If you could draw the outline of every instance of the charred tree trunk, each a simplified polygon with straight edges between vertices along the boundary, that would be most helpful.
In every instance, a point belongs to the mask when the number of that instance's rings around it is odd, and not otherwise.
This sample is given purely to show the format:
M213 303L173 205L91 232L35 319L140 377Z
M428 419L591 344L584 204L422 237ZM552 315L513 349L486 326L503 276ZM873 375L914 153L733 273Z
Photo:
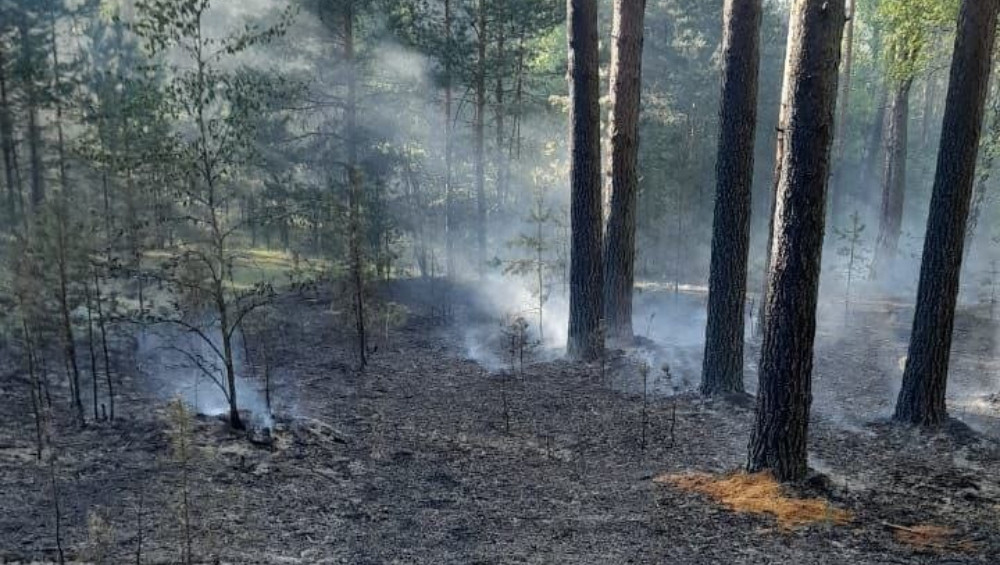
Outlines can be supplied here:
M701 390L704 395L744 392L743 378L744 314L750 234L750 222L759 65L759 42L762 5L761 0L727 0L725 4L723 47L724 61L720 107L720 121L716 169L717 173L708 303L708 313Z
M429 244L427 239L426 218L423 212L426 205L423 198L419 179L413 170L411 162L412 156L406 152L403 157L404 184L408 203L414 213L412 230L415 241L414 250L414 256L422 279L426 279L429 275L429 267L428 260Z
M38 114L38 95L33 72L28 72L24 78L24 89L27 118L27 137L30 165L30 176L31 202L33 211L37 211L40 206L45 199L45 188L43 176L42 150L41 146L42 137ZM22 56L27 57L32 50L27 21L22 17L19 31L21 40Z
M862 193L868 192L868 188L874 179L878 178L881 149L883 145L882 137L885 129L886 111L889 104L889 93L886 79L877 79L876 93L874 99L877 104L873 121L870 125L863 145L861 157L861 165L858 169L858 184L861 188ZM876 25L872 32L871 49L873 53L880 53L883 45L880 27ZM856 6L858 0L854 0Z
M57 298L60 310L62 327L64 352L67 364L69 368L72 388L72 400L78 425L83 427L85 423L80 387L80 373L76 353L76 347L71 315L69 291L69 280L67 248L68 241L63 222L57 218L57 256L58 294ZM67 214L69 211L62 209L61 214Z
M508 185L510 182L510 164L512 160L521 158L522 140L521 129L523 106L525 67L527 23L522 22L518 38L517 58L514 82L514 95L512 111L512 124L506 163L507 169ZM517 209L520 205L519 190L512 195L514 200L512 204Z
M637 191L639 181L638 166L639 130L643 30L646 0L616 0L614 4L613 35L611 71L611 202L605 241L604 274L604 315L608 338L614 342L627 343L633 339L632 308L634 273Z
M93 305L89 284L84 284L85 302L87 313L87 340L92 382L92 399L93 417L95 422L99 420L98 401L98 366L94 338Z
M477 49L477 60L475 74L475 104L474 141L475 151L474 155L477 213L476 239L477 245L477 271L480 277L485 276L486 248L487 210L485 186L485 124L486 102L486 54L487 32L486 0L478 0Z
M43 421L43 404L42 389L35 362L35 349L31 339L26 320L22 320L22 326L25 352L31 395L32 407L35 424L36 456L38 461L42 461L44 448Z
M444 79L445 101L445 200L445 220L446 274L449 278L453 278L455 274L454 255L454 236L455 238L453 179L453 123L452 58L452 21L451 0L445 0L444 4L445 50L445 74Z
M886 115L889 104L889 94L884 84L880 86L876 98L879 102L864 145L861 167L859 167L858 181L864 191L879 175L879 162L885 163L882 159L883 137L886 127Z
M8 227L13 231L17 223L18 206L23 205L20 201L20 191L16 177L16 161L13 126L7 89L5 62L2 43L0 43L0 148L2 152L4 163L5 182L7 186L7 211L10 224Z
M222 348L222 359L224 366L227 394L229 405L229 418L230 426L236 430L244 430L245 426L239 413L238 396L232 340L232 332L230 326L229 308L226 303L225 292L222 279L217 277L213 291L219 319Z
M856 0L847 0L847 21L844 39L841 92L838 102L839 115L835 132L836 145L835 160L837 171L834 179L831 211L830 216L834 222L845 216L849 201L848 192L850 185L845 179L846 165L844 156L847 139L847 131L846 126L848 114L850 110L850 101L853 66L854 32L856 9Z
M758 329L763 330L767 314L766 309L768 298L769 273L771 268L774 237L775 215L777 210L778 192L784 160L786 142L785 137L788 124L790 90L787 83L791 78L786 74L783 78L782 92L779 102L779 111L776 136L776 153L772 178L770 210L768 217L768 235L762 279L762 289L758 309ZM791 53L787 52L785 64L788 68Z
M504 82L507 41L507 36L505 24L506 13L504 3L500 2L496 7L497 21L495 25L496 33L496 59L494 91L495 102L494 111L496 135L496 145L495 152L497 176L497 212L502 215L506 209L509 184L509 161L505 143L507 106L505 100L505 86Z
M56 26L55 1L49 0L49 18L51 39L52 73L53 100L56 112L55 123L57 134L57 143L60 186L63 194L61 198L68 199L70 188L67 176L67 163L65 147L65 138L63 128L63 110L61 96L61 77Z
M598 38L598 15L596 0L568 0L568 46L569 50L571 231L570 306L567 350L570 357L584 359L595 359L603 346L600 326L603 313L602 256L602 216L601 207L599 75Z
M791 11L783 98L789 105L774 231L774 243L761 356L755 425L749 442L747 470L753 472L768 470L782 481L802 479L807 471L806 443L811 394L811 379L818 289L825 222L825 205L833 139L841 42L845 20L845 0L794 0Z
M901 233L906 184L906 171L909 103L912 79L904 79L897 86L894 92L888 124L888 131L884 153L885 161L882 180L882 193L880 222L875 259L873 266L873 275L878 276L891 266L896 256Z
M101 339L103 358L105 366L105 375L109 406L109 419L114 422L115 416L115 401L111 362L108 341L108 337L105 316L103 306L103 300L99 277L96 268L93 275L94 279L95 301L97 311L98 323Z
M846 142L846 127L847 117L850 109L849 105L850 101L853 66L854 36L855 19L857 9L856 4L857 0L847 0L847 21L844 39L844 51L841 93L838 101L839 115L835 134L837 141L837 152L836 159L838 163L843 161Z
M927 76L924 92L924 104L921 129L921 142L922 148L927 149L930 143L930 134L934 111L934 104L937 97L936 86L936 76L932 73Z
M939 424L947 417L945 398L954 316L958 293L966 224L975 174L976 163L1000 4L997 0L963 0L959 16L935 179L930 208L912 333L903 380L894 415L896 421L927 425Z
M359 359L359 363L362 370L367 364L367 345L365 321L365 306L364 267L361 246L361 217L362 177L358 162L357 105L357 83L354 38L354 18L353 7L349 2L344 15L344 56L347 67L347 97L345 103L345 121L347 144L347 161L349 188L349 239L350 267L354 298L355 321Z
M994 87L989 97L990 104L989 119L989 126L987 134L987 141L982 145L983 149L973 196L966 236L965 259L968 259L969 253L974 243L980 217L987 200L987 195L998 151L1000 151L1000 86L997 82L996 72L994 69L993 76Z

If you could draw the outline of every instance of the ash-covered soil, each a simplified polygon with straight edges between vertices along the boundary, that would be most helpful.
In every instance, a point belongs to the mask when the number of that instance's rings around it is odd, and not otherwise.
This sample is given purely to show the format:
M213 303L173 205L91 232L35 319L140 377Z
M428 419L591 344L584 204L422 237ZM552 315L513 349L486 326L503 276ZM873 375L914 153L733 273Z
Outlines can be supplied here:
M280 318L255 343L266 343L275 364L275 423L272 445L257 445L213 417L197 417L192 435L196 447L188 475L193 551L199 563L707 563L996 563L1000 555L1000 447L994 439L956 424L933 432L896 427L866 415L882 402L896 375L885 372L897 363L896 341L881 345L882 328L856 328L818 346L816 411L810 438L813 466L829 478L804 488L855 514L847 526L822 524L785 532L769 517L735 514L700 496L652 483L663 472L730 471L743 465L752 409L702 398L680 389L698 377L674 368L670 380L653 368L657 386L681 390L677 396L638 396L636 363L613 354L605 369L556 361L529 363L522 374L490 373L466 356L463 334L423 283L410 281L382 291L411 308L406 325L375 337L378 349L365 373L356 372L350 337L324 295L290 293L279 300ZM57 555L51 474L54 470L64 551L68 560L105 556L105 562L177 563L183 543L180 515L183 474L171 454L165 398L154 395L135 372L123 371L118 419L76 431L69 420L66 389L53 387L55 411L62 415L51 433L58 456L53 464L35 462L33 420L24 384L9 361L0 393L0 560L54 561ZM945 547L917 548L897 541L899 529L928 525L956 530ZM454 291L454 320L491 324L488 316L477 316L462 292ZM985 407L978 416L986 428L996 422ZM99 515L110 528L87 527ZM669 347L648 355L670 357Z

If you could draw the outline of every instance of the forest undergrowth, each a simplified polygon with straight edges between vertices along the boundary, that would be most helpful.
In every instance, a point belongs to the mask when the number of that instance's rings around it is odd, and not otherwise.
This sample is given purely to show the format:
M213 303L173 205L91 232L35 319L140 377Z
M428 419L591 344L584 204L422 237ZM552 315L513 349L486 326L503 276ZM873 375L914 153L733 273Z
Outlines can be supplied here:
M836 518L788 526L771 515L738 512L693 489L657 483L659 475L700 473L723 477L743 466L752 409L726 401L705 399L676 385L677 394L640 394L611 382L640 378L634 352L609 351L603 378L600 366L528 359L523 370L489 372L464 354L460 326L470 323L496 324L456 290L454 319L445 320L418 281L393 283L382 292L408 307L408 321L379 346L364 374L356 371L348 335L335 328L327 289L281 294L276 305L285 314L263 331L276 363L274 425L265 439L234 432L219 418L190 413L190 457L183 467L175 458L175 418L167 400L143 384L139 374L124 372L120 418L77 431L71 422L58 422L52 440L57 453L51 478L34 458L30 416L17 401L2 403L4 421L17 423L0 430L0 472L6 499L0 521L0 561L57 560L52 484L57 484L61 541L67 558L109 563L174 563L189 539L194 562L253 563L665 563L940 563L993 563L1000 554L1000 447L994 438L956 422L932 432L899 427L877 417L848 420L820 409L811 422L811 478L781 495L824 501ZM820 339L816 388L823 405L844 401L838 395L859 394L877 380L889 381L899 375L846 371L863 365L873 341L859 334L827 348ZM990 433L994 416L981 415L975 428ZM4 398L27 396L5 379ZM182 483L187 485L186 508L179 504ZM831 366L842 368L840 381L831 380ZM844 414L856 407L841 403Z

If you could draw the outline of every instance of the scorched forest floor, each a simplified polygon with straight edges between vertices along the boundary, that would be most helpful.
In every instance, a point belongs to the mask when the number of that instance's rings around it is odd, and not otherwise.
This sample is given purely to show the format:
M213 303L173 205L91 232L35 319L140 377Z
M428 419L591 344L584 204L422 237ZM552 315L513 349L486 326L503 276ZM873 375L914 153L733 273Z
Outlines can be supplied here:
M678 394L649 396L643 449L643 398L635 361L610 352L606 370L557 360L528 362L522 374L502 376L466 358L462 326L495 324L464 291L453 289L454 318L446 321L427 282L411 281L384 286L379 293L408 306L407 323L377 338L378 349L364 374L354 370L351 335L332 313L329 291L288 292L277 301L280 316L264 334L275 361L275 423L272 445L256 445L215 417L197 416L193 432L196 448L189 479L194 553L199 563L540 563L831 563L996 563L1000 556L1000 457L991 399L960 396L995 372L986 367L993 345L961 334L986 323L965 312L958 325L953 414L970 416L971 429L957 423L929 433L886 423L898 357L906 353L884 305L858 306L858 315L822 323L817 350L814 418L810 428L811 464L827 478L799 488L854 513L848 525L824 523L788 530L767 516L733 513L705 497L653 482L660 473L733 471L744 463L753 405L701 399L691 388L699 376L672 357L700 353L669 347L670 335L656 336L643 355L656 359L648 385L656 392L675 388ZM65 554L70 561L106 552L105 562L176 563L183 540L178 516L179 466L171 456L165 400L134 371L121 369L117 420L77 430L68 418L57 423L53 439L58 455L54 463ZM0 561L56 560L50 467L35 460L33 421L23 381L5 377L0 390ZM954 530L946 543L922 546L902 542L898 531L931 525ZM685 300L661 291L637 296L637 312L663 304L662 321ZM103 543L88 525L88 515L100 515L109 525ZM57 414L69 415L66 389L53 389ZM748 343L747 384L753 390L756 343ZM4 375L22 370L14 359L5 359ZM668 381L658 363L675 362ZM120 367L136 365L121 354Z

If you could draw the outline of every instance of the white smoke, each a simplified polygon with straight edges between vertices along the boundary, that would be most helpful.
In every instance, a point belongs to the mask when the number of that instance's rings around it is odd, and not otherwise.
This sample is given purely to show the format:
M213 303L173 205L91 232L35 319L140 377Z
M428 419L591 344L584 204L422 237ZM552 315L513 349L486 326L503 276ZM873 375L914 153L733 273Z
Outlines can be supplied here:
M201 414L212 416L227 414L230 409L225 388L226 376L223 360L219 353L222 349L220 331L217 323L208 322L197 326L198 331L187 329L175 324L165 323L143 328L136 336L137 343L136 356L139 370L157 395L166 400L179 397ZM270 428L274 423L265 398L257 383L250 379L246 367L242 336L237 331L233 337L233 360L236 376L236 397L238 407L251 413L251 424Z

